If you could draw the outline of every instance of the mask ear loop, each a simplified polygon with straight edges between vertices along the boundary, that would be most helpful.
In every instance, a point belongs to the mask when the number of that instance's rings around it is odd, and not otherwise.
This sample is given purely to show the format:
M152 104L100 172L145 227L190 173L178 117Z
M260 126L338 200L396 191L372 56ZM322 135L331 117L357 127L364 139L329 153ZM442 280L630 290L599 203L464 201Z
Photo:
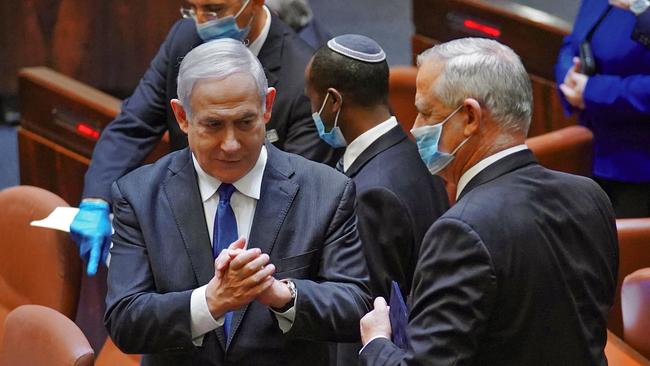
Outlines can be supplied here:
M459 111L463 106L462 104L458 107L448 116L440 123L438 124L443 125Z
M236 25L236 21L243 11L248 5L250 2L250 0L246 0L245 4L241 7L239 11L234 15L235 23ZM246 38L241 42L247 47L251 44L250 39ZM248 27L252 24L253 19L255 18L255 14L253 14L253 15L244 29Z
M321 114L324 109L324 108L329 96L329 92L327 92L326 96L320 109L318 113L319 113L319 115Z
M465 143L469 141L469 140L472 136L471 135L461 142L461 144L451 152L451 155L455 155ZM450 118L464 106L462 105L461 105L449 116L445 122Z
M336 128L338 125L338 120L340 113L342 109L343 102L343 98L341 98L341 104L339 110L337 112L334 123L334 127L332 128Z
M248 5L250 2L250 0L246 0L246 2L245 3L235 15L234 17L235 19L239 17L243 11Z
M451 155L455 155L465 143L469 141L469 140L472 136L470 135L462 142L461 143L458 147L451 152Z

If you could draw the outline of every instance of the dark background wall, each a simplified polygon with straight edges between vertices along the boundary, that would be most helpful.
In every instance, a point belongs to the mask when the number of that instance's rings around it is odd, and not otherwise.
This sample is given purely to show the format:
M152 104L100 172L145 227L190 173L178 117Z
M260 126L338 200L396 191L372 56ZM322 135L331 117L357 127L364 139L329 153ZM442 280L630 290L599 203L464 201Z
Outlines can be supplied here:
M46 65L58 71L101 89L121 95L130 92L159 46L171 24L179 17L179 0L169 0L2 0L0 4L0 70L0 95L12 95L16 93L17 83L16 75L19 68L27 66Z
M1 0L0 8L0 96L15 95L17 86L16 70L24 66L46 65L60 72L120 97L128 95L137 82L162 41L169 28L179 17L178 9L182 1L176 0ZM410 37L413 32L410 0L311 0L314 12L325 26L335 35L353 32L363 33L376 39L385 47L392 65L410 63ZM520 0L519 3L547 11L572 22L580 0ZM502 0L490 0L497 3Z
M17 74L21 67L44 65L121 98L129 95L146 69L170 27L180 16L178 10L182 0L0 0L0 158L0 188L18 184L18 164L15 126L2 126L4 120L17 120L16 110ZM411 0L310 0L314 12L324 26L335 35L354 32L364 34L374 38L386 49L390 65L410 64L411 60L411 36L414 31ZM579 0L518 0L522 4L545 11L572 22L577 11ZM504 0L484 0L489 3L502 3Z

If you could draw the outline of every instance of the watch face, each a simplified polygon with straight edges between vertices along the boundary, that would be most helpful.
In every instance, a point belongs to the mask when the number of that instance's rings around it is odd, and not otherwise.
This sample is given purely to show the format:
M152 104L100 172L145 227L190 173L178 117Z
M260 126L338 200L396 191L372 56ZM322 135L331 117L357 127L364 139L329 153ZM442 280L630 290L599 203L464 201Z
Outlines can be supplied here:
M642 13L648 8L650 4L650 0L632 0L630 4L630 10L637 15L641 14Z

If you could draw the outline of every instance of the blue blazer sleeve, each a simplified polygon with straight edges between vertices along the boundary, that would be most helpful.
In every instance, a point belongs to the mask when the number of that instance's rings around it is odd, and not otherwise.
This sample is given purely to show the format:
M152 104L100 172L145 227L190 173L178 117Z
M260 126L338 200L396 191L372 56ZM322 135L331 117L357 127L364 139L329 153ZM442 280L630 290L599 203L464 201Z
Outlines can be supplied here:
M83 198L92 197L98 197L110 202L110 186L117 179L140 165L145 158L153 149L167 129L166 107L169 102L166 95L167 73L170 61L170 48L181 23L177 22L172 28L132 95L123 102L120 114L104 129L92 155L92 162L86 174L84 187Z
M650 75L644 75L638 74L629 76L605 75L596 75L590 78L585 88L584 94L585 106L591 115L607 114L611 114L611 110L626 116L637 116L641 119L650 117Z

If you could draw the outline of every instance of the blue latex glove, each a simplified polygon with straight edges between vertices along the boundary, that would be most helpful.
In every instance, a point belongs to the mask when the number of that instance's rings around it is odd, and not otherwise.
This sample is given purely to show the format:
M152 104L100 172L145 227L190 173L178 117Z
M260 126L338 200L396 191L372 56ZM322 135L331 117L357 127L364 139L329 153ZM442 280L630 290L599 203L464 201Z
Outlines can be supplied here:
M87 274L90 276L95 275L98 269L99 261L105 263L110 247L112 230L109 215L110 212L108 203L101 201L87 201L81 203L79 207L79 211L70 226L70 232L72 239L76 242L79 247L79 252L82 259L87 262Z

